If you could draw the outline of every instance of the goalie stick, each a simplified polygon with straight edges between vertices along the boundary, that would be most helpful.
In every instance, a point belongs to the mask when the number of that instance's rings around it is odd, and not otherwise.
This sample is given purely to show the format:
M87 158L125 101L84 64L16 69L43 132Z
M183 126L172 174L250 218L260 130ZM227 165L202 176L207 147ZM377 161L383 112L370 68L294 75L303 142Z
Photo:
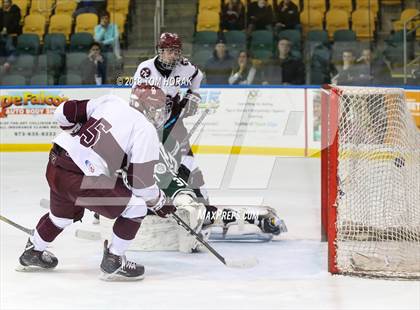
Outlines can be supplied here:
M23 232L24 232L29 235L33 236L34 234L34 229L30 229L23 226L1 215L0 216L0 220L1 220L6 223L18 229Z

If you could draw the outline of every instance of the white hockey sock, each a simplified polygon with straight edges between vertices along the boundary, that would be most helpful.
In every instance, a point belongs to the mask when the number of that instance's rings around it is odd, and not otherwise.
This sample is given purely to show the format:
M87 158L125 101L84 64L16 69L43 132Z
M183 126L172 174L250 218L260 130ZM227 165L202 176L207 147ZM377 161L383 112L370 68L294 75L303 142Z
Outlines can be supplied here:
M49 215L49 217L53 224L57 227L63 229L72 224L73 223L73 219L63 218L57 217L52 214L50 210Z
M34 249L37 251L44 251L50 243L51 242L44 241L38 233L38 232L35 228L34 235L30 237L30 241L34 244Z
M114 233L112 233L112 237L111 246L110 244L109 250L112 254L120 256L124 255L125 252L128 248L132 240L125 240L120 238Z

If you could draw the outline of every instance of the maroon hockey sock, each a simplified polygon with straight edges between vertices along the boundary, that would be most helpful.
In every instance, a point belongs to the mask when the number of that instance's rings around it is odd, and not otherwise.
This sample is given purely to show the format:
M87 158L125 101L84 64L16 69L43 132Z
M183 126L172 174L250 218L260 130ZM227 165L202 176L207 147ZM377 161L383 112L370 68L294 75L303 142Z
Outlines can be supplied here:
M40 219L36 227L36 229L39 235L44 241L48 242L52 242L63 230L55 225L51 220L49 217L49 213L47 213Z
M130 240L134 239L140 227L140 222L136 222L130 219L121 216L116 219L116 220L113 227L113 232L120 238L126 240Z

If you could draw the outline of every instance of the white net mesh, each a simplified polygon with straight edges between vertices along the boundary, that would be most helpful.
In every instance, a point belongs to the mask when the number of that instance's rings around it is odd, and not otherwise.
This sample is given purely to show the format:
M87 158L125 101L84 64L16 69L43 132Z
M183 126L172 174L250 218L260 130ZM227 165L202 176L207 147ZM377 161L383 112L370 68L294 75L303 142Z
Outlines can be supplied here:
M338 141L339 145L338 166L338 177L337 218L336 261L338 269L343 273L347 273L389 277L416 278L420 277L420 133L415 126L406 104L403 90L378 88L340 87Z

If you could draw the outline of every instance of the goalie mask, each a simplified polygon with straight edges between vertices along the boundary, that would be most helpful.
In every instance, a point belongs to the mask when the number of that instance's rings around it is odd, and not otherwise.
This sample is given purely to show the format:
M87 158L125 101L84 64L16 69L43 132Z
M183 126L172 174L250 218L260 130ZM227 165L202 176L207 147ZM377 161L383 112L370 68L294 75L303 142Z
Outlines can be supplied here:
M146 84L143 83L133 88L130 98L130 106L134 108L144 114L147 119L158 129L162 127L168 119L170 115L170 106L166 104L166 96L162 90L159 87Z
M158 55L158 59L164 69L171 70L180 62L182 58L181 53L182 55L182 43L180 37L175 33L166 32L161 34L157 47Z

